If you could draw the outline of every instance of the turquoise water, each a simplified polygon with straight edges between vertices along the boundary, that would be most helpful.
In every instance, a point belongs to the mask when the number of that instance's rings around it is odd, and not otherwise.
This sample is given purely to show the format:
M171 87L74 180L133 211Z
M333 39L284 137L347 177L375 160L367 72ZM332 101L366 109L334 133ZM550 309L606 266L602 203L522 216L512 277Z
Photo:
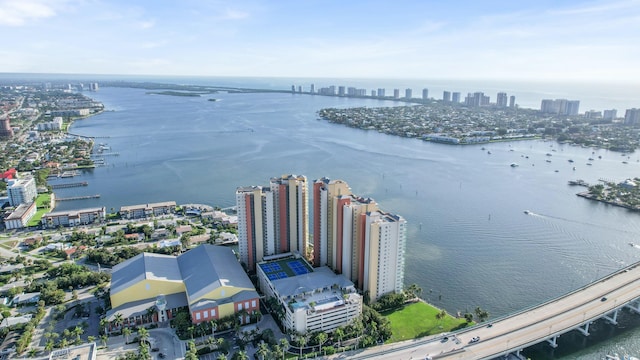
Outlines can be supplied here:
M425 290L422 297L454 314L480 307L499 317L563 294L640 259L640 250L627 245L640 237L640 214L587 200L574 195L583 188L568 186L566 181L579 178L594 184L600 178L620 180L640 175L640 156L636 153L624 157L618 153L541 141L489 144L474 146L448 146L342 127L317 120L316 111L324 107L393 106L392 102L285 94L215 94L216 102L206 101L210 97L190 98L146 94L142 89L103 88L93 95L112 111L75 123L71 132L92 136L110 136L103 141L121 156L107 158L108 166L86 173L79 180L90 182L87 188L60 189L59 197L100 193L101 199L60 203L60 209L100 206L117 209L124 205L173 200L179 203L201 203L223 207L234 206L234 192L237 186L265 185L270 177L288 173L304 174L311 180L325 176L347 181L355 194L374 198L383 209L404 216L409 223L406 265L406 284L416 283ZM640 354L639 333L631 315L626 334L593 345L590 340L610 337L606 325L583 344L578 337L554 352L536 351L533 358L599 358L611 348L623 347L626 352ZM553 153L552 162L547 164L545 153ZM586 165L590 156L596 159L591 167ZM515 169L508 165L515 161L521 165Z

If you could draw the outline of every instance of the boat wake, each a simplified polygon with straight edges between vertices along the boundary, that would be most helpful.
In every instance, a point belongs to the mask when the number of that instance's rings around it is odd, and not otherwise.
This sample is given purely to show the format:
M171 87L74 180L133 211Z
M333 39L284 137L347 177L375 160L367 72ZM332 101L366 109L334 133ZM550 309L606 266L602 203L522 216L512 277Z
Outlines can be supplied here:
M578 224L597 228L606 229L620 233L631 234L637 234L636 232L617 228L610 227L605 225L587 222L579 221L567 218L535 213L529 210L525 210L524 213L529 215L543 219L554 220L565 222ZM640 249L640 244L636 244L630 243L631 245Z

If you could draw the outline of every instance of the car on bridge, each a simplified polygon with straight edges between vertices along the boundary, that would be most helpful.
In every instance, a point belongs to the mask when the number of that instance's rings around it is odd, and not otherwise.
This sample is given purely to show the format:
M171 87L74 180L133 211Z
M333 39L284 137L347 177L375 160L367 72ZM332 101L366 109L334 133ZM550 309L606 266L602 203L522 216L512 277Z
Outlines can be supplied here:
M475 343L480 341L480 337L478 336L474 337L469 341L470 345L471 343Z

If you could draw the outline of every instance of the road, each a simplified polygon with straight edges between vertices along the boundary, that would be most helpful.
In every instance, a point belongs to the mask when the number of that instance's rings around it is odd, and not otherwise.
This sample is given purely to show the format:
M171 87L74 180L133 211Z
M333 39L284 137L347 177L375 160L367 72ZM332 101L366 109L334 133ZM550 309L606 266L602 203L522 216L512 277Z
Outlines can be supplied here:
M529 346L569 331L582 324L592 321L612 312L613 310L640 298L640 262L564 296L538 306L492 322L490 326L484 324L447 336L448 340L444 341L444 335L431 338L381 346L350 354L347 358L360 359L383 359L387 358L402 359L423 359L430 356L436 359L491 359ZM481 341L469 343L473 337L479 337ZM335 358L345 358L339 355Z

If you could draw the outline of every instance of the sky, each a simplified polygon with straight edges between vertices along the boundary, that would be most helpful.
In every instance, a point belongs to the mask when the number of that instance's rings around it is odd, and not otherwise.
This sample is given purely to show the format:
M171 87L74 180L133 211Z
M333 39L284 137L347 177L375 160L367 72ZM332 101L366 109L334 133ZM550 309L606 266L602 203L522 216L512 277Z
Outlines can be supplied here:
M575 0L498 1L396 0L238 0L230 1L208 0L0 0L0 32L3 44L0 48L0 72L87 74L366 78L427 79L565 80L640 83L640 0L583 1Z

